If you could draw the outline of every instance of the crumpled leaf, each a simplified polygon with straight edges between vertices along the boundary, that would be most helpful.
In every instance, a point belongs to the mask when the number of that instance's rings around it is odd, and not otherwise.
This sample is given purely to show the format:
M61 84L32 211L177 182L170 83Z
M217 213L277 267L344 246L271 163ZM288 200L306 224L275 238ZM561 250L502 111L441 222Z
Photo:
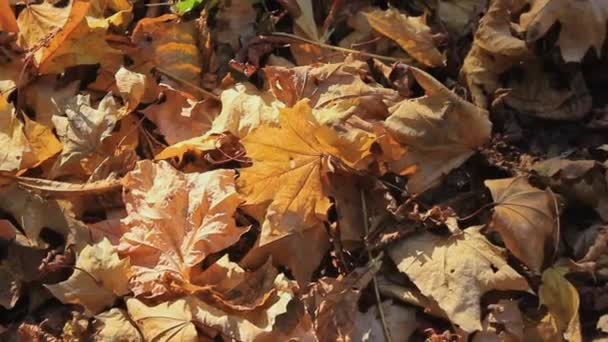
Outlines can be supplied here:
M549 250L553 251L556 247L555 235L558 231L558 213L559 209L557 199L550 189L544 191L531 186L525 177L510 178L485 181L485 185L490 189L495 204L492 222L492 228L499 232L507 248L518 258L534 271L540 273L545 260L545 252Z
M365 62L347 58L343 63L317 64L290 68L274 66L263 68L268 79L270 90L277 98L288 106L293 106L297 102L303 99L309 99L311 106L317 111L325 109L340 113L342 121L355 114L363 118L369 118L384 119L388 114L388 107L400 100L398 93L391 89L387 89L373 83L366 83L366 76L371 72Z
M148 55L147 62L151 59L154 66L159 67L171 75L194 85L199 85L201 70L200 53L197 46L197 32L194 21L179 21L179 16L172 14L166 14L161 16L152 18L144 18L137 23L132 35L132 40L134 44L145 51ZM185 85L170 79L163 79L163 83L168 84L173 87L181 87Z
M389 248L389 254L395 263L398 269L409 277L425 296L435 300L451 321L467 332L471 332L482 329L480 318L481 314L480 299L483 294L492 290L528 290L528 285L525 279L509 266L506 261L506 254L504 250L491 244L480 232L481 226L467 228L460 234L445 238L426 232L399 242Z
M411 68L412 73L418 82L425 91L426 95L415 99L407 99L390 108L391 115L385 121L386 128L398 141L406 146L408 150L405 157L393 163L390 167L397 172L408 172L415 166L415 173L409 178L408 187L412 192L420 193L437 184L443 176L466 161L490 136L492 125L488 117L488 112L460 98L427 73L415 68Z
M593 274L596 279L608 279L608 227L602 224L597 223L592 225L583 231L576 230L572 229L568 230L564 233L566 241L571 242L569 245L573 250L574 263L575 267Z
M606 167L599 163L593 160L571 160L559 158L553 158L534 163L531 169L537 173L543 182L565 198L568 202L577 203L582 203L594 208L601 218L608 221L608 183L605 176L606 172Z
M66 23L70 14L72 3L67 6L61 7L57 7L45 1L39 4L32 4L28 6L20 13L18 18L19 32L19 45L25 49L32 49L39 44L41 44L42 40L61 29ZM34 58L37 63L40 63L45 49L40 49L34 52Z
M217 170L204 173L195 173L185 174L176 170L163 160L155 164L147 159L138 163L135 169L127 174L123 179L124 192L123 196L128 216L121 221L127 232L120 238L119 253L123 256L130 256L134 274L130 281L130 286L136 296L144 294L151 297L176 292L189 292L197 287L190 284L193 267L205 259L209 255L219 251L235 243L246 230L238 228L232 216L241 200L234 187L234 170Z
M565 62L580 62L590 47L600 56L606 36L608 17L608 3L601 0L585 0L581 1L571 0L529 0L531 6L528 12L521 15L520 20L522 27L526 32L526 40L531 43L543 37L557 21L562 25L557 43L560 48L562 56ZM583 17L586 20L578 20Z
M55 175L59 175L72 167L80 168L86 158L91 157L100 157L94 153L101 148L103 143L110 137L117 121L116 115L118 107L111 93L107 94L100 102L97 109L93 108L91 102L89 95L78 95L66 108L65 112L66 116L60 116L56 115L52 117L52 121L62 142L64 147L60 157L55 166Z
M94 314L113 304L117 297L125 295L129 292L128 283L130 272L129 259L120 259L115 248L108 240L104 239L99 243L85 247L78 256L73 274L66 280L60 283L46 286L52 294L64 303L82 304L88 314Z
M289 288L289 283L283 276L279 276L275 281L278 292L266 308L245 314L237 314L219 309L204 302L193 296L187 296L171 302L162 303L156 306L149 306L135 298L126 299L129 314L139 327L146 340L165 341L198 341L195 326L207 328L202 332L211 339L220 333L230 339L238 341L274 341L280 330L276 328L280 323L280 316L288 314L288 306L293 298L293 294ZM285 340L289 340L290 335L288 330Z
M474 104L483 108L487 108L491 102L494 93L500 86L499 78L501 74L508 70L513 66L529 57L531 53L528 49L525 41L512 34L510 18L512 0L493 0L487 12L480 21L478 30L476 31L473 45L466 56L462 66L461 73L470 91Z
M254 166L242 170L238 183L238 189L246 198L246 205L259 222L263 222L260 240L260 247L293 234L301 234L310 229L324 229L322 223L326 216L330 203L323 190L322 177L329 167L327 159L331 156L350 166L355 167L368 155L372 141L368 139L350 143L341 138L330 128L318 124L312 115L310 106L305 102L300 102L292 108L281 110L280 127L263 125L243 139L243 143ZM311 274L303 274L293 270L298 280L306 282ZM273 256L273 260L279 263L283 261Z
M150 103L157 99L159 89L156 83L147 75L141 74L122 67L115 73L116 86L126 106L121 109L121 113L117 118L121 118L134 110L141 103Z
M251 83L237 83L236 85L224 90L221 94L222 109L218 116L214 119L209 133L218 134L229 132L238 138L243 138L253 130L263 124L276 124L279 120L279 110L285 106L274 97L272 93L259 91Z
M579 305L580 301L578 291L564 276L569 272L566 266L555 265L543 271L542 278L542 282L538 290L540 304L544 305L548 308L549 312L544 320L548 320L556 331L564 334L567 340L575 342L582 341L579 314Z
M108 311L96 315L93 325L95 330L93 337L93 341L100 342L111 340L129 342L143 342L143 338L137 329L129 319L125 311L117 308L113 308Z
M426 66L437 67L445 65L445 58L437 48L433 40L433 35L430 29L426 24L426 20L425 16L415 17L405 15L395 8L390 8L384 11L380 9L374 9L368 12L364 13L371 27L383 35L393 40L412 57Z
M165 98L163 102L151 105L142 111L157 127L158 131L164 136L166 141L171 145L186 140L200 136L212 127L212 123L219 110L215 101L209 100L197 101L188 94L175 89L165 84L160 84L159 88Z
M303 299L313 319L314 328L320 341L348 341L353 338L357 328L355 324L360 315L358 308L358 301L362 291L367 286L374 276L379 270L382 264L381 259L376 259L364 266L356 269L346 276L337 279L326 277L320 279L310 288L309 293L305 295Z

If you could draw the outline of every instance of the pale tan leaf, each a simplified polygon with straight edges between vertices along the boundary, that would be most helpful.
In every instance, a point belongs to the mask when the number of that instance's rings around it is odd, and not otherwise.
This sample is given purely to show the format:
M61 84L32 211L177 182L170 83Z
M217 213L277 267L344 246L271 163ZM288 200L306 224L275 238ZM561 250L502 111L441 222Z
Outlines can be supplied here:
M555 330L559 333L563 333L568 341L577 342L582 341L579 314L579 307L580 301L577 289L564 277L568 272L568 268L564 266L556 265L545 270L542 275L542 283L539 288L539 298L540 304L545 305L549 310L547 318Z
M135 327L128 317L125 311L117 308L113 308L108 311L96 315L93 325L95 332L92 339L97 342L111 341L120 342L144 342L143 338L140 333Z
M479 226L466 229L461 234L445 238L426 232L397 243L389 249L389 253L399 270L407 275L421 291L422 294L435 300L451 321L467 332L471 332L482 329L480 300L482 295L491 290L517 290L524 291L529 289L527 281L507 264L505 250L493 245L482 235Z

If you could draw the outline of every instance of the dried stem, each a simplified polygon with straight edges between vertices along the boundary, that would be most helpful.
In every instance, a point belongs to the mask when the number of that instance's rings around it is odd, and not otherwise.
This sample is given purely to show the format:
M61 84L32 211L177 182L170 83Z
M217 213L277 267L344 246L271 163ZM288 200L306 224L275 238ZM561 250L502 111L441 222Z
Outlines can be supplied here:
M392 342L391 334L388 328L384 311L381 304L381 300L377 278L374 273L372 280L375 296L377 303L378 310L380 317L384 333L385 341ZM364 222L364 228L366 237L369 232L369 224L367 212L367 208L365 192L363 188L360 188L360 192ZM367 241L365 241L365 248L368 254L368 257L371 261L373 258L371 250L367 247Z

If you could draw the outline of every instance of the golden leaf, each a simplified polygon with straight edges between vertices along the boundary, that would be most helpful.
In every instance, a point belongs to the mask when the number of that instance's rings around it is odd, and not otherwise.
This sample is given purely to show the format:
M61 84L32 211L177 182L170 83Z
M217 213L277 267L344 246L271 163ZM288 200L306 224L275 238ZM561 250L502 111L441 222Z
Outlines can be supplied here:
M131 342L143 342L143 338L137 329L129 319L125 311L117 308L113 308L108 311L96 315L93 325L95 329L93 340L96 342L112 341Z
M569 272L566 266L555 265L545 270L542 275L542 282L539 288L539 296L540 304L544 305L550 310L546 318L551 324L556 332L563 333L568 341L577 342L582 341L579 314L579 307L580 301L578 291L564 276Z
M241 200L234 188L234 170L217 170L204 173L195 173L185 174L176 170L163 160L156 164L147 159L138 163L135 169L127 174L123 179L124 192L123 199L126 204L128 216L121 221L126 231L120 240L119 251L122 256L130 256L134 272L130 287L136 295L158 296L166 293L190 291L197 286L191 286L191 275L194 266L201 262L209 255L219 251L235 243L246 230L237 227L233 217L235 211Z
M397 8L389 8L388 10L374 9L368 12L364 13L368 21L372 28L395 42L412 57L426 66L437 67L445 65L445 58L436 47L433 41L433 36L424 16L417 17L413 17L402 14Z

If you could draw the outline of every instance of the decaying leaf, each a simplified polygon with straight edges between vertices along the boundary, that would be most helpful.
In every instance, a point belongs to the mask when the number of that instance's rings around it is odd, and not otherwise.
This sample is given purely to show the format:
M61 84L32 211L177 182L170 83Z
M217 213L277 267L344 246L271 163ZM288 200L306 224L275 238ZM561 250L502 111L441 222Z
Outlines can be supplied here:
M242 140L249 156L253 161L253 166L242 170L238 183L239 192L245 195L246 203L255 218L263 223L260 247L293 234L301 234L310 229L323 229L322 221L326 216L330 203L324 192L321 176L329 170L329 158L336 158L347 165L354 167L369 154L370 140L361 140L354 144L341 139L332 129L319 125L312 115L310 106L305 102L299 102L293 108L281 110L280 127L263 125ZM297 278L305 282L311 274L303 274L294 269ZM275 256L274 261L281 263Z
M445 58L436 48L430 28L426 24L426 20L424 16L418 17L411 17L399 12L397 8L390 8L385 11L378 9L365 13L366 18L372 28L387 37L393 40L410 55L418 61L427 66L433 67L437 67L445 65Z
M130 320L125 311L117 308L113 308L105 312L96 315L94 323L95 332L93 336L94 341L99 342L107 341L111 340L129 342L143 342L143 339L139 331L138 331Z
M530 0L531 6L528 12L522 14L520 21L522 26L526 31L526 40L531 43L543 37L552 26L558 21L561 25L560 33L557 43L566 62L579 62L590 48L594 48L595 52L600 55L606 36L608 17L608 3L601 0L585 0L581 1L565 0ZM586 18L580 21L579 18Z
M476 334L473 339L474 342L493 341L524 341L524 324L522 314L518 306L518 302L510 300L500 300L499 302L488 306L489 312L482 323L483 327L482 331Z
M411 336L416 331L417 325L415 311L411 308L406 307L395 304L391 301L385 301L381 303L385 321L392 341L401 342L409 341ZM383 324L377 306L372 306L366 313L357 315L355 323L355 330L353 334L353 341L371 342L376 341L381 341L385 338Z
M471 332L482 329L480 299L483 294L491 290L528 290L528 285L525 279L509 266L506 261L506 254L504 250L491 244L480 232L481 226L467 228L461 234L445 238L426 232L400 242L390 247L389 252L398 269L409 277L424 295L436 301L441 308L445 311L450 320L466 331Z
M234 172L230 170L217 170L209 172L185 174L176 170L164 161L156 163L146 160L138 163L135 169L123 178L124 191L123 196L128 216L121 221L126 230L120 241L119 252L121 256L130 258L134 273L130 281L130 287L136 295L157 296L174 292L178 293L189 292L197 287L191 285L191 274L194 267L209 255L219 251L235 243L246 230L236 226L233 215L241 200L234 187Z
M564 277L568 272L568 267L558 265L549 268L544 271L542 277L542 283L539 288L539 297L540 303L548 308L549 312L545 319L552 325L556 332L564 334L564 336L569 341L577 342L582 341L579 314L579 305L580 301L577 289Z
M485 183L492 193L495 205L495 210L492 220L492 228L499 232L507 248L518 258L534 271L540 273L545 261L545 255L547 251L554 251L557 236L559 229L558 221L559 205L555 195L548 189L544 191L531 186L525 177L519 177L495 180L487 180Z
M105 238L99 243L85 247L78 256L74 272L70 278L63 282L47 286L53 295L65 303L81 304L89 314L94 314L113 304L117 297L125 295L129 292L128 285L130 270L128 259L119 259L115 247Z
M418 193L426 190L440 181L443 176L453 169L459 166L474 153L478 146L482 145L489 138L492 125L488 118L488 112L460 98L427 73L415 68L411 68L411 72L427 94L422 97L404 100L390 108L391 115L386 119L385 125L388 131L393 134L396 139L407 147L408 151L404 158L393 163L391 167L395 172L402 172L415 166L416 172L409 178L408 187L411 191Z

